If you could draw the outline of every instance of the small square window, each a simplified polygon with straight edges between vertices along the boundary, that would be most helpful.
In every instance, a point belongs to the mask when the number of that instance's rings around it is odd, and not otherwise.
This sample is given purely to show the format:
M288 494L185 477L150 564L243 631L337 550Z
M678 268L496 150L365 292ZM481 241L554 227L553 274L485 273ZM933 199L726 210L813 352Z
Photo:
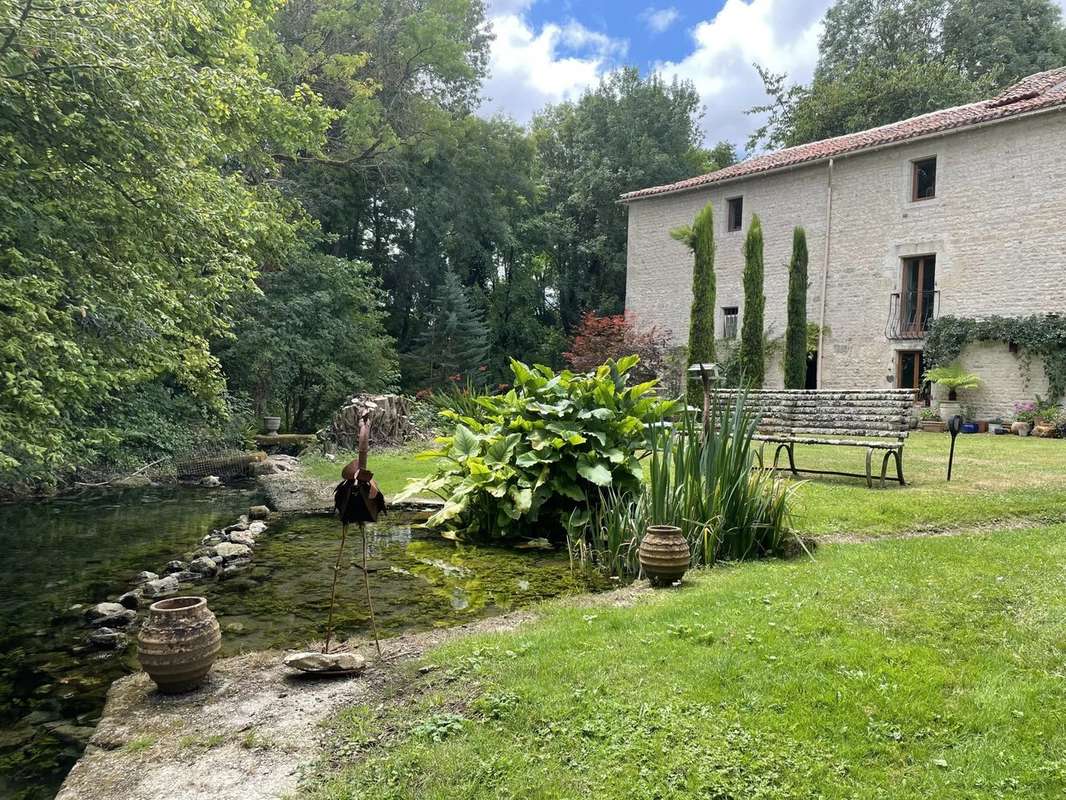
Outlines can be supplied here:
M743 197L737 197L728 199L728 208L727 231L738 231L742 229L743 213Z
M728 340L735 339L738 333L739 307L722 307L723 319L723 329L722 338Z
M917 201L936 198L937 159L933 157L912 162L913 173L912 180L912 200Z

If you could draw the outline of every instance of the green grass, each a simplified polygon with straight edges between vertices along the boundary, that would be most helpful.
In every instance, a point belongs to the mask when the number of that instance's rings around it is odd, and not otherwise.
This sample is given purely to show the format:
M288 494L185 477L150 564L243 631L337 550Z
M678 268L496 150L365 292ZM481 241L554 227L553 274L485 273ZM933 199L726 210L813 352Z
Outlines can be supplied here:
M432 448L432 441L401 448L373 451L369 454L368 465L375 477L382 492L387 498L398 493L412 479L423 477L433 469L433 460L416 459L417 454ZM347 463L357 457L356 452L337 452L335 461L329 461L317 455L305 457L302 461L304 467L310 475L325 481L339 482L341 469Z
M864 479L813 476L798 492L794 524L802 533L835 533L878 534L945 527L960 527L1021 517L1042 517L1055 522L1066 520L1066 441L1011 436L965 435L958 436L952 482L945 481L950 437L946 434L917 432L908 437L904 452L904 475L909 485L888 484L885 490L867 488ZM796 446L797 467L856 472L864 470L865 450L851 447Z
M890 483L885 490L866 488L865 479L809 476L797 492L793 524L801 533L872 535L949 527L962 527L1017 518L1032 517L1055 523L1066 519L1066 441L1007 436L963 435L958 438L952 482L945 481L950 436L916 431L908 438L904 452L905 487ZM394 495L412 479L424 476L432 469L433 460L415 460L415 456L429 445L370 454L370 465L386 496ZM854 472L864 471L865 450L851 447L796 446L797 467ZM310 473L325 480L339 480L340 467L355 455L339 454L335 463L316 457L306 461ZM772 458L773 450L768 444L766 454Z
M661 798L825 798L970 798L1061 798L1066 790L1066 525L1025 531L828 545L813 560L765 561L698 572L683 588L642 596L633 607L548 605L540 621L510 633L462 639L429 654L436 670L404 679L392 704L339 718L333 736L359 738L348 768L333 766L311 781L304 795L321 800L348 798Z

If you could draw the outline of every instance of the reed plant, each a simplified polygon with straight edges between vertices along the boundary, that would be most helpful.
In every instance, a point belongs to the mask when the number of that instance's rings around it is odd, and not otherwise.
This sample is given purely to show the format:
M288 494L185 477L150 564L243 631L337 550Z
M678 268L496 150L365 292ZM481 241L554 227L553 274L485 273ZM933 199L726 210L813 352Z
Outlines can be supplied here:
M672 430L662 430L653 438L650 455L650 478L647 489L650 519L653 524L674 525L681 528L690 545L693 565L709 565L722 558L736 560L764 556L779 550L785 537L791 535L789 507L795 488L760 466L753 442L758 417L747 408L746 392L738 392L731 401L718 401L712 404L705 435L693 412L684 411Z
M568 547L572 566L576 564L584 568L594 568L608 575L622 577L639 573L637 548L650 519L647 490L621 492L609 489L600 492L599 503L590 509L580 508L572 512L566 526Z

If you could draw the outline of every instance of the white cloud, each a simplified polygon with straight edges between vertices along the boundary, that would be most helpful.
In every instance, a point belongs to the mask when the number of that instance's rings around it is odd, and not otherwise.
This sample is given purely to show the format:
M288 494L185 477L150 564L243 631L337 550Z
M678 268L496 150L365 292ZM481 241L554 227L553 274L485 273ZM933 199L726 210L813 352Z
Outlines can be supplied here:
M535 0L495 0L489 6L489 19L495 35L490 52L489 75L482 89L482 113L504 112L521 122L528 122L534 112L548 104L575 98L586 88L596 84L626 51L627 43L589 29L575 20L546 24L536 32L522 14Z
M792 82L806 82L811 77L817 57L817 47L822 17L831 0L798 3L784 0L728 0L713 19L702 21L691 31L694 50L680 61L658 63L655 68L668 77L676 76L691 81L699 92L706 109L702 127L709 142L725 139L743 148L749 135L759 125L759 120L744 113L748 109L766 101L761 80L752 64L757 63L775 72L787 72Z
M680 18L680 14L676 7L671 6L662 8L652 7L646 8L639 16L653 33L661 33L668 29Z

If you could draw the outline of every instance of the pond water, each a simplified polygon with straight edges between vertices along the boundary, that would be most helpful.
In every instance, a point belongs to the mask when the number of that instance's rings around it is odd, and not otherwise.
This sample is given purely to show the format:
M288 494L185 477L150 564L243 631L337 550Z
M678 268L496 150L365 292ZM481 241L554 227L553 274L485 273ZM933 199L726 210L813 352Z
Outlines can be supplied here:
M256 500L252 490L211 490L171 487L0 508L0 772L0 797L20 800L51 798L91 734L112 681L137 668L132 647L116 654L85 650L82 610L71 607L111 599L129 588L132 577L144 568L156 571L169 560L186 556L209 530L231 523ZM603 578L572 571L565 554L461 546L425 534L395 514L367 530L371 584L379 629L383 636L459 623L558 595L604 588ZM327 517L292 517L274 521L259 539L251 567L225 580L183 586L183 592L205 595L223 628L223 656L270 647L297 647L322 637L339 537L339 523ZM360 534L354 525L348 535L334 627L341 638L369 631L369 620L362 583Z

